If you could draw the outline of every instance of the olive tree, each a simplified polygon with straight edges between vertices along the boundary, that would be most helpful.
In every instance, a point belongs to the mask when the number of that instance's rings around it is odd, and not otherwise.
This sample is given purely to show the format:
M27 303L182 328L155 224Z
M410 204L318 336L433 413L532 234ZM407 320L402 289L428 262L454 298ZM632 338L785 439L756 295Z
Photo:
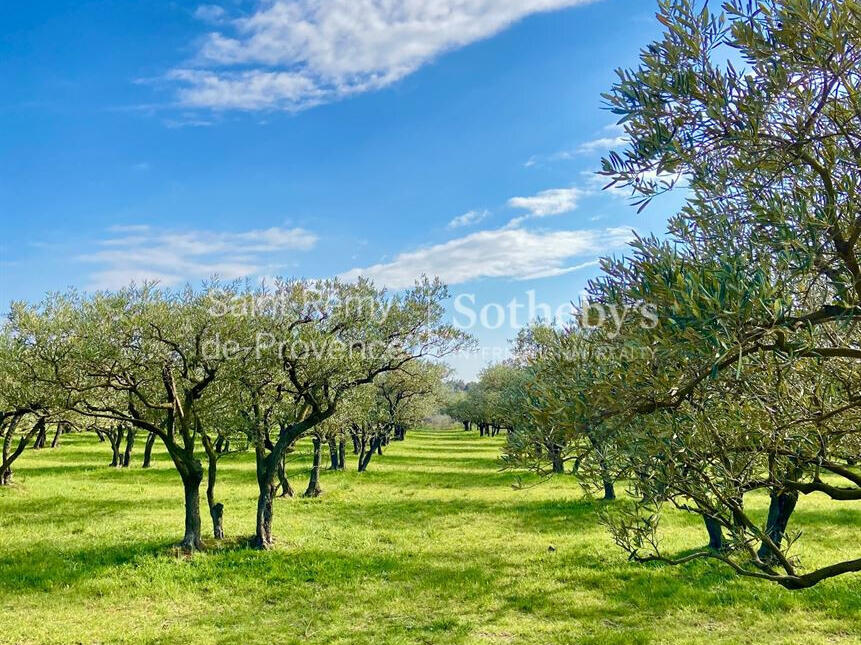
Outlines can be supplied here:
M392 440L404 440L408 427L413 427L436 410L442 397L443 380L449 370L443 365L424 360L419 360L380 376L365 393L364 407L357 410L358 414L353 420L351 426L359 446L358 472L365 472L374 454L382 454L382 449Z
M442 356L463 346L468 340L465 334L443 322L446 288L438 282L424 281L401 293L390 294L364 280L352 284L331 280L311 283L299 281L278 281L271 293L262 293L244 301L255 315L242 317L254 329L253 362L274 375L266 387L267 394L283 403L283 412L277 415L278 431L268 448L265 439L266 430L260 414L252 414L257 432L254 444L257 458L258 498L255 545L265 549L272 545L273 502L279 465L296 440L333 415L344 398L355 389L372 383L383 374L402 369L421 358Z
M12 321L14 333L21 338L34 338L33 352L52 367L38 383L44 391L58 392L64 398L66 408L97 423L137 429L161 438L185 488L185 533L180 545L188 550L201 548L201 531L199 490L204 474L199 442L212 431L202 425L202 408L213 402L205 396L216 380L224 360L208 350L206 344L211 337L231 337L230 320L211 315L212 299L217 296L211 286L197 293L188 288L174 293L148 285L86 296L73 293L51 296L38 306L18 307ZM47 325L56 329L50 336L37 334Z
M8 319L0 331L0 440L2 447L0 458L0 485L11 484L13 472L12 466L31 442L44 441L49 424L56 424L58 429L52 445L56 445L60 429L69 425L75 418L71 412L67 395L49 386L58 365L65 359L64 339L68 332L69 310L64 306L51 307L49 316L39 316L23 303L13 303Z
M861 559L847 560L804 572L789 551L797 542L783 538L798 495L819 491L837 502L861 498L861 477L848 465L858 458L857 392L859 300L861 296L859 189L861 14L858 3L811 0L729 1L718 15L705 3L663 0L658 16L667 33L643 51L639 69L619 71L619 82L606 97L611 109L620 116L631 144L604 160L604 171L613 185L629 187L641 208L680 183L687 187L686 206L670 220L666 243L652 237L637 240L632 257L605 262L603 277L590 284L591 300L610 307L645 301L655 304L662 324L654 330L627 329L625 343L650 350L648 358L619 362L592 396L607 418L623 418L628 431L619 435L618 448L628 461L639 503L634 516L611 519L616 540L636 558L678 562L698 558L719 559L741 575L769 580L790 588L806 588L835 575L861 570ZM662 554L656 532L660 506L667 503L702 516L710 528L712 547L676 559ZM745 495L758 489L770 493L771 507L764 527L756 524L745 510Z
M521 331L515 344L515 358L518 368L502 396L504 408L512 428L506 444L505 460L511 465L528 467L542 473L545 464L549 464L553 473L563 473L566 462L573 462L573 470L588 489L593 482L598 482L606 500L616 499L614 481L618 477L611 438L614 426L612 418L605 415L605 409L596 405L596 388L613 364L608 359L607 352L620 350L596 341L597 333L575 327L559 328L543 324L537 324Z

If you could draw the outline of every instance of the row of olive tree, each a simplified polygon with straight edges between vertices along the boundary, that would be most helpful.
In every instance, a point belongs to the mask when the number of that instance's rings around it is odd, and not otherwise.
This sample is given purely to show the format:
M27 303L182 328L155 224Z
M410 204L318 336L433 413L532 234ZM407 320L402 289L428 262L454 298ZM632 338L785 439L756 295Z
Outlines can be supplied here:
M858 384L861 373L861 267L861 170L861 64L861 5L854 1L788 0L726 2L720 15L686 0L662 1L659 19L668 28L664 37L642 53L640 69L619 72L619 82L606 97L612 110L621 117L631 142L623 155L611 154L603 168L611 182L632 188L643 206L682 178L687 186L686 206L670 220L668 241L649 238L637 241L632 258L604 263L604 275L589 286L591 301L610 307L648 302L660 313L660 326L633 325L618 339L599 332L602 346L621 352L625 346L640 349L637 360L616 360L590 393L605 419L624 419L623 431L611 434L639 500L633 511L608 518L617 542L635 558L678 562L698 558L717 558L741 575L771 580L789 588L806 588L828 577L861 570L861 558L804 570L793 550L802 545L786 531L799 494L822 493L836 502L861 499L861 475L850 466L861 454ZM665 503L702 516L711 530L713 547L674 558L661 553L657 518ZM744 502L752 491L767 491L772 502L765 523L756 522Z
M569 458L580 466L584 481L604 485L620 478L628 482L633 502L605 506L603 516L616 542L636 561L657 560L676 564L702 558L720 561L742 576L772 581L790 589L810 587L827 578L861 570L861 558L811 565L802 559L800 533L792 531L791 518L801 495L820 494L832 499L835 522L841 504L861 499L861 389L861 12L857 0L731 0L717 13L705 2L662 0L658 17L667 32L643 51L639 68L619 71L619 81L605 99L624 127L629 144L605 160L603 173L616 188L628 187L641 209L670 189L684 190L685 206L669 220L668 238L638 238L629 257L604 261L602 275L589 283L587 324L563 331L537 327L521 337L508 391L516 404L506 456L516 464L550 463L557 472ZM710 546L675 556L663 552L659 519L667 505L702 517L710 534ZM646 302L656 321L627 316L621 332L601 325L599 311L628 314L642 310ZM759 521L749 507L753 493L766 493L771 501L766 519Z
M273 501L283 478L284 459L299 438L319 430L351 396L395 379L439 370L422 359L446 355L468 342L467 336L443 322L444 286L428 281L394 296L367 283L280 281L272 288L212 283L199 290L168 291L149 286L87 296L74 293L51 296L38 306L15 303L2 339L2 423L5 447L1 473L8 473L14 460L44 424L61 420L81 427L130 428L161 440L182 482L185 502L185 532L181 544L186 549L201 549L200 487L207 475L207 499L216 537L222 536L223 505L216 500L217 464L225 442L240 436L255 453L258 496L254 543L261 549L271 546Z

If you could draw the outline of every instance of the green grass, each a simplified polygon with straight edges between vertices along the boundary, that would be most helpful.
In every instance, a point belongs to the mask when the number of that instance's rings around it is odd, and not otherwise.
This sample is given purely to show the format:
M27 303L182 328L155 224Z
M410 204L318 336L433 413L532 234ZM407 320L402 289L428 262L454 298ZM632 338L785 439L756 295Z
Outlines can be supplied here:
M515 474L498 472L499 439L479 439L474 433L416 431L371 462L369 473L322 473L323 498L278 500L275 512L276 550L263 553L242 548L242 540L252 533L255 485L251 455L230 456L221 462L220 499L225 502L228 542L188 558L171 548L181 535L182 495L178 477L161 453L151 471L108 469L109 448L89 436L68 436L58 450L28 451L17 463L15 487L0 490L0 642L5 643L555 643L861 643L861 576L845 576L802 592L789 592L768 583L738 579L716 565L700 562L677 567L630 565L596 522L595 502L584 499L573 477L562 477L522 490L512 490ZM857 554L861 504L841 504L835 514L821 496L802 498L792 526L804 529L805 563L811 565ZM672 516L668 540L678 550L700 545L706 534L694 517ZM302 453L291 463L294 487L301 493L306 483L307 458ZM752 501L764 511L764 499Z

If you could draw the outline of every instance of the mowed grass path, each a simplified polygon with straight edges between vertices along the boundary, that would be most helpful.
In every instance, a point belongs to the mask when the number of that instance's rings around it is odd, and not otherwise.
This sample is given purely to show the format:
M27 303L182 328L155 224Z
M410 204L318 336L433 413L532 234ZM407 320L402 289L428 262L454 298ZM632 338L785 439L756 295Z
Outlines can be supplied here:
M501 439L479 439L475 433L411 431L405 442L392 444L384 456L374 458L367 473L356 474L354 457L345 473L322 473L323 498L278 500L274 527L278 548L264 554L240 546L252 531L255 499L253 458L248 453L222 459L219 496L226 506L226 528L231 539L191 558L171 549L182 533L182 492L179 479L161 451L153 469L141 471L139 450L132 469L108 469L109 448L90 435L67 436L59 450L28 451L18 462L15 487L0 490L0 643L601 643L861 643L861 576L845 577L804 592L789 592L763 582L743 581L705 562L676 567L630 565L596 520L596 502L585 499L571 476L513 491L516 474L497 470ZM823 498L803 498L793 523L813 550L811 563L860 552L861 504L841 505L839 513L826 513ZM698 521L675 515L670 529L673 548L697 547L706 537ZM293 485L301 493L307 482L308 446L302 444L290 465Z

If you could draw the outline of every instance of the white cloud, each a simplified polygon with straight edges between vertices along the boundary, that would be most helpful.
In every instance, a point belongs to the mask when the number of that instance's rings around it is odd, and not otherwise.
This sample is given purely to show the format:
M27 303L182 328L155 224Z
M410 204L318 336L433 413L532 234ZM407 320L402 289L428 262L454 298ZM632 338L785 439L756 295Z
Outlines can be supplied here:
M254 110L268 108L278 105L300 105L304 108L322 102L324 95L309 78L293 72L254 70L238 72L217 72L206 70L184 69L175 69L168 74L168 78L186 83L178 92L181 103L189 107Z
M172 71L169 78L182 84L178 99L187 106L220 109L303 109L319 103L386 86L406 76L443 53L489 37L532 14L582 5L594 0L387 0L265 0L255 13L228 21L225 30L208 33L192 66ZM204 20L224 20L223 14L207 4L196 12Z
M452 229L458 228L475 224L483 220L490 215L490 211L486 210L471 210L463 214L454 218L448 223L447 228Z
M504 229L478 232L440 244L396 255L394 261L346 271L340 277L347 280L354 280L361 276L367 276L379 284L395 289L411 286L420 275L439 276L441 280L451 285L482 278L499 278L530 279L559 275L592 265L595 257L623 247L633 236L632 229L610 228L603 230L582 230L535 233L520 229ZM593 259L582 263L571 264L572 259L589 257Z
M577 149L578 153L589 153L598 152L605 153L625 145L628 143L627 137L621 135L614 137L602 137L579 145Z
M191 231L180 232L154 229L144 225L113 226L108 230L115 235L99 241L100 250L78 256L79 260L100 266L91 276L90 289L115 289L136 281L156 281L167 287L190 280L204 279L216 274L225 279L234 279L256 274L272 268L272 254L283 251L309 250L318 240L314 234L299 228L288 229L276 227L237 232Z
M575 210L579 200L585 193L582 189L573 188L553 189L542 191L533 196L525 197L514 197L508 200L508 205L513 208L526 210L529 214L512 219L507 226L512 229L527 219L544 217L562 214Z

